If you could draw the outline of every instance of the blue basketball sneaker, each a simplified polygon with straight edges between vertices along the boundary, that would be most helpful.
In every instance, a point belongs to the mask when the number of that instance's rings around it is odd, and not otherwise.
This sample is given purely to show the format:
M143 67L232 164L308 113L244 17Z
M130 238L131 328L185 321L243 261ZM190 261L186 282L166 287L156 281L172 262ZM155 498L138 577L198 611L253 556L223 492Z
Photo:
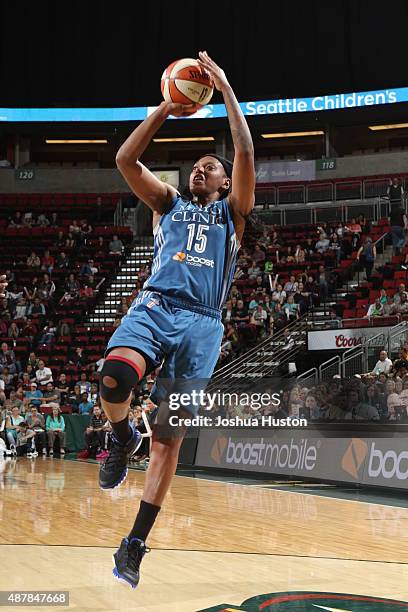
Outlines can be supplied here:
M111 437L111 446L109 454L101 465L99 475L99 484L102 489L112 489L118 487L126 478L128 471L128 460L138 449L142 442L142 437L140 432L131 426L133 434L129 442L125 445L120 444L113 433Z
M140 572L139 570L140 564L146 552L150 552L150 550L143 541L137 538L124 538L119 548L113 556L114 567L112 571L114 576L120 581L130 585L134 590L137 586L140 578Z

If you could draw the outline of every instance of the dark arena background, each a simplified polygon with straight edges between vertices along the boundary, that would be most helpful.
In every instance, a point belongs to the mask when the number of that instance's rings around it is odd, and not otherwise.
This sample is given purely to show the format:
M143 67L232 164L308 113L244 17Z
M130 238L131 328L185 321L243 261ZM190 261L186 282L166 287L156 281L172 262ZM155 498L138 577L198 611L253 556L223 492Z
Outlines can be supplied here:
M408 609L408 197L408 139L407 2L353 0L237 3L225 0L176 4L140 1L132 3L1 3L0 17L0 319L0 607L67 610L203 611L387 611ZM122 429L142 442L138 449L120 443L120 429L101 395L109 339L131 325L141 327L142 286L160 267L166 246L157 230L154 260L153 214L124 179L123 144L142 121L151 122L162 99L160 83L164 69L176 60L196 57L204 50L225 73L252 134L256 177L254 208L247 221L231 286L217 315L225 326L219 350L217 336L186 324L183 333L202 365L214 350L218 360L211 378L193 377L196 400L186 369L167 374L171 350L162 345L163 358L131 383L130 409L126 403ZM149 134L140 160L155 175L154 189L183 195L187 213L194 207L190 172L208 173L201 161L212 154L239 161L238 136L230 127L223 91L215 89L211 101L188 118L169 118ZM199 224L194 257L184 252L191 250L193 224L167 264L202 278L218 270L205 235L209 227ZM200 410L190 423L179 454L164 455L175 441L167 420L176 406L192 411L198 402ZM149 477L163 487L164 472L158 468L157 440L163 438L161 466L174 462L175 474L162 504L145 491ZM120 451L123 462L120 488L101 490L99 475ZM118 547L128 546L123 562L133 573L144 555L144 540L150 549L143 561L138 589L118 562ZM168 309L168 327L175 330L179 315L211 319L183 304ZM156 311L167 290L149 295L145 310ZM166 398L155 402L154 390L165 375Z

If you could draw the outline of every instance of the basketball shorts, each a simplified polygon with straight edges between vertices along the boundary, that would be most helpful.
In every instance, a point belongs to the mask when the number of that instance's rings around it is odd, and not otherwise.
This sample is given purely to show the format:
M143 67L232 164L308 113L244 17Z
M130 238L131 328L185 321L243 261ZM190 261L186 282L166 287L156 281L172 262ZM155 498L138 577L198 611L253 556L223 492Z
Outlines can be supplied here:
M163 400L169 387L169 381L177 381L187 389L187 380L194 386L196 381L201 389L211 377L219 356L224 329L217 310L193 304L180 299L172 298L150 291L143 291L136 298L108 343L105 356L115 347L127 347L139 352L148 358L153 368L162 365L159 375L151 393L151 399L157 405ZM192 405L185 408L193 414L197 413L199 407Z

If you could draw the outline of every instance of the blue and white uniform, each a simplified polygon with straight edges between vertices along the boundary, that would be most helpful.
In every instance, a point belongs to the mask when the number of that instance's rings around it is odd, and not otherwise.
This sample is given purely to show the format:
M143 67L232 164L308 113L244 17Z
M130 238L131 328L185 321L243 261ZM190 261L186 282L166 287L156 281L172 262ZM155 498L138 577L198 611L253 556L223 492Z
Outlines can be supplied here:
M154 256L151 275L108 343L107 352L116 347L129 347L149 357L155 367L163 363L160 378L209 379L219 358L219 349L223 334L223 326L221 322L221 310L226 299L233 277L239 244L235 231L232 215L226 199L209 203L205 208L176 196L164 212L154 230Z

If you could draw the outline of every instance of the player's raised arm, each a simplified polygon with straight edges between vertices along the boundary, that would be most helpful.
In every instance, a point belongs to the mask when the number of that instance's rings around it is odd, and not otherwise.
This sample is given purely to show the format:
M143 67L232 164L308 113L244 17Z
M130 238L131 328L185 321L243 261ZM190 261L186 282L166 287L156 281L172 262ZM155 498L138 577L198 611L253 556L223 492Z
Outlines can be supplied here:
M199 52L199 63L211 76L217 89L222 92L227 111L235 152L232 176L232 190L228 197L233 211L238 218L235 220L236 226L240 216L243 223L254 207L256 178L254 160L254 149L251 134L245 118L233 91L222 69L208 56L207 52Z
M184 116L190 108L177 103L162 102L158 108L133 131L117 152L116 163L119 170L134 193L138 197L155 212L161 214L164 208L177 193L175 189L156 178L139 160L141 156L150 143L154 135L169 116Z

